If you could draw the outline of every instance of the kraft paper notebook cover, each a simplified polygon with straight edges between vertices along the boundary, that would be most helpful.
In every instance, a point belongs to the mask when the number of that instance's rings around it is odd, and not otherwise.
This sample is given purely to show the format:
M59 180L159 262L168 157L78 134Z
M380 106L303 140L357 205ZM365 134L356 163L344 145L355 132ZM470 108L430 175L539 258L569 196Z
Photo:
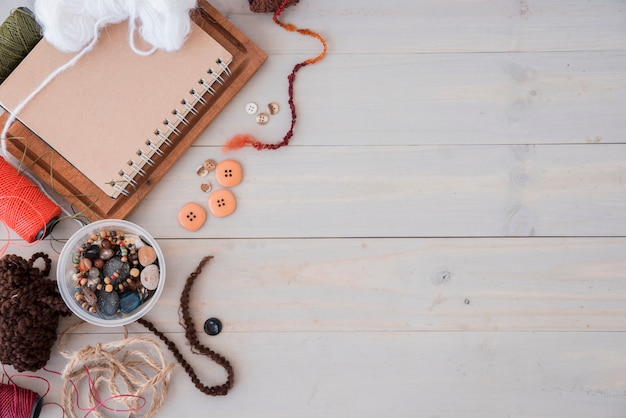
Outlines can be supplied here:
M57 77L27 104L18 116L19 123L10 130L10 135L27 137L10 141L9 151L18 158L26 155L25 164L33 163L32 171L66 197L74 205L92 219L107 217L125 217L205 128L266 59L265 54L206 2L200 2L201 9L194 11L192 29L182 49L172 52L158 51L147 57L136 54L128 47L128 23L124 22L104 28L94 49L83 56L76 65ZM52 71L69 60L72 55L58 51L44 40L39 43L0 87L0 104L11 110Z

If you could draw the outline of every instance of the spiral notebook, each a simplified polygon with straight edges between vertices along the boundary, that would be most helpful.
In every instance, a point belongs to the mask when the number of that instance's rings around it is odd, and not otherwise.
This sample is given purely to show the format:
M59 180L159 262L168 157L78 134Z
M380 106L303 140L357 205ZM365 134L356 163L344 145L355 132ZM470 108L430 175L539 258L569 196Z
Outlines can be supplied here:
M172 52L158 51L146 57L133 53L128 44L128 22L110 25L102 30L96 47L81 58L75 65L59 75L29 102L18 115L19 122L40 139L60 158L41 163L41 145L36 140L24 145L13 141L14 153L39 154L29 158L39 169L38 176L45 180L48 172L55 171L57 183L65 186L67 193L97 195L101 192L109 199L123 201L138 191L142 197L164 173L157 168L163 165L169 168L182 153L251 77L265 60L267 56L204 0L194 14L191 32L180 50ZM0 105L10 111L53 71L74 56L58 51L43 39L0 86ZM111 216L123 217L132 209L127 203L109 202L96 212L94 218ZM76 188L61 168L68 164L96 186L98 191L87 185ZM82 203L91 209L103 204L92 199ZM128 210L119 213L112 207L125 204ZM137 35L138 48L149 49ZM22 133L17 126L10 134Z

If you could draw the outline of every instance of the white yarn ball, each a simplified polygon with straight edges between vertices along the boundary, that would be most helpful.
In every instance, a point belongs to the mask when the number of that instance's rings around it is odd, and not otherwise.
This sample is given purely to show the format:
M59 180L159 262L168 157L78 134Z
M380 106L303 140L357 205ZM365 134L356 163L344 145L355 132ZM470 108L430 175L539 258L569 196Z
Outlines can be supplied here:
M139 30L142 37L148 42L159 49L170 51L179 49L182 45L191 27L191 21L189 15L189 10L196 7L196 0L144 0L141 7L137 8L137 16L141 24Z
M196 0L35 0L34 9L35 17L43 29L43 35L46 40L60 50L67 52L75 52L80 50L92 41L96 29L128 19L131 30L138 26L139 32L143 39L155 48L170 51L179 49L183 44L190 29L190 22L189 11L196 6ZM133 50L135 45L130 41Z

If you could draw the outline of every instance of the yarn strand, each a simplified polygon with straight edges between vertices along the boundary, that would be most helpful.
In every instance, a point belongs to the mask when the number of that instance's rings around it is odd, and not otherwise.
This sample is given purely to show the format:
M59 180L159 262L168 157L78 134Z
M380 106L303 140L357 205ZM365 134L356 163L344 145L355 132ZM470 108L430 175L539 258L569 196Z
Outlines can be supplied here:
M152 332L163 341L189 376L197 389L203 393L210 396L225 396L233 386L234 382L234 370L230 363L225 357L199 342L194 323L191 317L189 309L189 301L192 286L196 279L201 273L204 266L214 256L206 256L201 261L195 270L188 278L180 298L180 304L182 315L182 325L185 330L185 335L191 347L201 354L208 357L226 370L227 376L226 382L220 385L211 386L207 386L202 383L191 366L185 359L174 343L170 340L149 321L143 318L138 319L138 322Z
M168 363L163 352L156 341L141 337L129 338L127 328L124 326L124 338L110 343L99 343L94 346L89 345L76 352L66 351L63 345L68 334L85 322L81 322L66 329L59 338L57 345L60 354L69 360L62 374L64 380L61 403L70 416L76 416L75 408L87 412L86 416L92 413L96 416L102 416L97 410L102 409L115 412L136 412L141 410L143 417L153 417L163 404L171 376L175 363ZM88 390L87 407L80 404L79 385L86 385ZM147 406L147 395L151 395L152 403L147 411L142 410ZM113 402L123 402L124 406L120 408L108 405ZM107 396L103 397L100 393L100 389L106 389ZM71 398L75 393L75 403Z
M105 20L102 21L98 21L94 28L94 35L89 44L64 64L60 66L48 75L40 84L37 88L36 88L12 110L6 121L3 129L0 135L0 140L4 141L6 140L8 131L13 122L17 119L18 114L23 110L25 106L57 76L73 66L83 56L94 48L98 40L98 34L101 24L103 24Z
M279 17L292 0L284 0L281 5L277 8L273 15L273 21L282 28L290 32L294 32L317 39L322 45L323 49L321 53L315 57L306 60L295 65L288 77L288 102L291 112L291 123L289 129L280 142L276 143L263 143L252 136L248 134L240 134L236 135L227 141L222 148L225 152L239 149L247 145L251 146L258 150L264 150L268 149L275 150L284 146L288 145L294 134L294 130L297 118L296 108L294 98L294 86L297 72L304 67L319 62L325 57L328 48L326 40L319 34L309 29L301 29L292 24L284 23L278 19Z

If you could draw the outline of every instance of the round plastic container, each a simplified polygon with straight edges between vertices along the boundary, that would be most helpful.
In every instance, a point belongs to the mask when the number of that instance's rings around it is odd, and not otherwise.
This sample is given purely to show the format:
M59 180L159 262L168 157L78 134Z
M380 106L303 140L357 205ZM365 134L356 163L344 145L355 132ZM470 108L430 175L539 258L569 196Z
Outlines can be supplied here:
M148 313L158 300L164 288L166 273L165 263L163 253L154 238L144 229L133 223L123 220L110 219L93 222L83 227L74 234L63 247L57 263L57 281L60 292L63 299L72 312L82 319L92 324L107 327L119 326L131 323ZM101 230L122 232L127 236L135 236L155 250L159 269L159 279L158 286L148 298L130 313L126 314L119 312L113 317L105 317L98 313L92 313L81 306L74 296L77 283L73 276L75 272L74 255L93 234L99 234Z

